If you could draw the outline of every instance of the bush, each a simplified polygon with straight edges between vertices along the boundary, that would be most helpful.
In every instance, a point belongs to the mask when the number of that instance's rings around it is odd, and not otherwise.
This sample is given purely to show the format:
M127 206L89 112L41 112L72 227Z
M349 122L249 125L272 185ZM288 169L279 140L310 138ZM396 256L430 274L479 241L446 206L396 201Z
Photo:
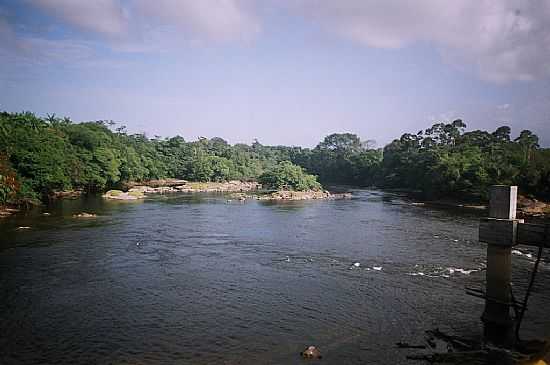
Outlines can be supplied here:
M20 183L18 182L17 175L15 171L11 166L7 157L5 154L0 154L0 205L12 202L20 190Z
M321 185L317 180L316 176L307 174L300 166L295 165L288 161L284 161L279 163L273 168L267 171L260 176L258 180L264 188L279 190L293 190L300 191L313 190L317 191L322 189Z

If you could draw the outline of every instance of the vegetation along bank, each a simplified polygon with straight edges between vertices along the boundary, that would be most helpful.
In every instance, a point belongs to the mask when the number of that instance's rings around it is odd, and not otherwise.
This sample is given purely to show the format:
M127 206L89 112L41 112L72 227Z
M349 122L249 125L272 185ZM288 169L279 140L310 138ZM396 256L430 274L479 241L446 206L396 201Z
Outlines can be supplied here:
M146 181L173 179L191 181L197 184L206 182L224 184L231 181L258 182L269 189L292 191L322 191L322 184L342 184L418 191L427 199L452 198L474 202L485 201L488 186L494 184L518 185L523 195L543 201L550 201L550 149L539 147L537 135L526 129L513 138L511 128L504 126L491 132L478 130L466 132L466 126L460 119L449 123L438 123L425 130L404 134L383 148L375 148L371 141L362 141L357 135L346 133L329 135L314 148L305 148L293 146L266 146L257 141L250 145L240 144L231 145L219 137L189 141L179 136L168 138L150 138L143 134L129 134L124 127L108 121L98 121L78 123L52 116L40 118L31 113L5 113L0 113L0 203L3 207L29 204L55 196L66 191L90 193L103 193L109 190L127 190Z

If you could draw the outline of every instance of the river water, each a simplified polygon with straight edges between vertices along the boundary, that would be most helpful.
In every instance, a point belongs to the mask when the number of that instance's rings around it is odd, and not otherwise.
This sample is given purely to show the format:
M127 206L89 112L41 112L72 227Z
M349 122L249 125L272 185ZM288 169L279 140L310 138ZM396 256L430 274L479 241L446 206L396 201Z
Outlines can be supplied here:
M415 205L395 194L356 189L351 200L268 203L253 201L229 203L224 195L165 195L138 202L114 202L95 197L61 201L51 206L0 221L0 364L303 364L298 353L310 344L322 349L324 364L405 364L410 350L396 350L395 342L422 343L423 331L437 327L453 334L475 337L481 332L479 318L483 310L483 300L465 295L464 286L482 286L484 278L485 246L477 241L479 213L437 209ZM524 336L549 336L550 264L543 262L525 319ZM521 296L534 260L534 251L522 247L513 255L515 295ZM97 213L97 218L72 218L73 214L82 212Z

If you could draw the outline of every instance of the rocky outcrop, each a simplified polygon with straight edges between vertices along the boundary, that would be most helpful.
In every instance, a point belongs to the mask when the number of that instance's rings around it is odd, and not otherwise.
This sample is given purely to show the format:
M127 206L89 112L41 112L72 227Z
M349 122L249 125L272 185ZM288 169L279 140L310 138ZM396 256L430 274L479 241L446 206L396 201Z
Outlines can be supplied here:
M83 212L81 213L75 214L74 213L73 218L96 218L97 216L96 214Z
M343 199L351 198L351 193L337 194L333 194L327 191L293 191L285 190L266 193L253 194L261 189L261 184L254 182L246 182L234 180L226 182L186 182L182 185L164 186L134 185L126 192L119 190L111 190L104 194L103 197L115 200L134 200L141 199L150 194L162 194L182 192L183 193L231 193L229 200L233 200L244 201L248 199L263 200L278 200L293 201L298 200Z
M243 192L257 190L262 186L258 183L254 182L245 182L236 180L232 181L224 182L188 182L184 180L173 180L185 183L179 185L159 186L152 186L147 183L147 185L135 185L129 189L129 192L137 192L145 194L162 194L180 192L194 193L197 192Z
M540 201L536 199L531 199L521 195L518 198L518 205L517 203L519 214L520 216L524 216L543 217L550 216L550 203Z
M185 193L206 193L250 192L262 188L260 184L256 182L231 181L225 182L188 182L184 180L155 180L154 183L147 182L147 185L138 185L132 184L132 187L126 192L119 190L110 190L102 196L107 199L118 200L136 200L141 199L150 194L162 194L182 192ZM169 184L166 186L156 186L162 182ZM173 185L177 183L180 185Z
M145 186L153 188L166 187L172 187L184 185L188 183L188 180L176 179L159 179L157 180L149 180L141 183L135 182L130 182L126 184L125 188L129 189L141 186Z
M261 188L261 184L254 182L247 182L243 181L233 180L234 181L222 182L194 183L189 183L175 188L180 191L185 192L245 192L257 190Z
M125 192L118 190L108 190L103 196L104 198L114 200L137 200L142 199L146 196L141 192L137 191L133 191Z
M166 186L157 187L153 187L141 185L142 186L136 186L128 190L129 193L146 194L163 194L167 193L178 192L179 190L174 187Z
M351 193L333 194L327 191L291 191L283 190L260 195L254 194L252 195L243 193L233 194L230 196L231 200L236 200L243 201L248 199L275 201L317 200L340 199L348 199L352 197Z
M83 194L83 190L70 190L66 191L54 191L49 194L50 199L74 199L78 198Z
M265 195L258 196L258 200L307 200L330 199L337 199L350 198L351 194L348 193L344 194L332 194L327 191L288 191L278 191Z

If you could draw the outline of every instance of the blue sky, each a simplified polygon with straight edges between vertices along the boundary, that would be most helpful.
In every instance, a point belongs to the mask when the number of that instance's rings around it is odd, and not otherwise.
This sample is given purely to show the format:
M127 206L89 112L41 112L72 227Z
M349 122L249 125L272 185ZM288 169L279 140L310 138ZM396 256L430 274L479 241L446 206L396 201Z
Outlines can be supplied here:
M465 0L454 2L431 0L407 1L331 0L153 0L0 0L0 109L11 111L29 110L41 115L52 113L79 121L103 119L121 121L130 131L164 136L181 135L186 139L220 136L231 142L250 142L257 137L262 143L313 146L329 133L352 132L364 139L375 139L381 147L404 132L415 132L436 122L462 118L470 129L494 129L501 125L510 125L517 136L522 129L531 129L540 136L542 145L550 146L550 21L550 0L510 1Z

